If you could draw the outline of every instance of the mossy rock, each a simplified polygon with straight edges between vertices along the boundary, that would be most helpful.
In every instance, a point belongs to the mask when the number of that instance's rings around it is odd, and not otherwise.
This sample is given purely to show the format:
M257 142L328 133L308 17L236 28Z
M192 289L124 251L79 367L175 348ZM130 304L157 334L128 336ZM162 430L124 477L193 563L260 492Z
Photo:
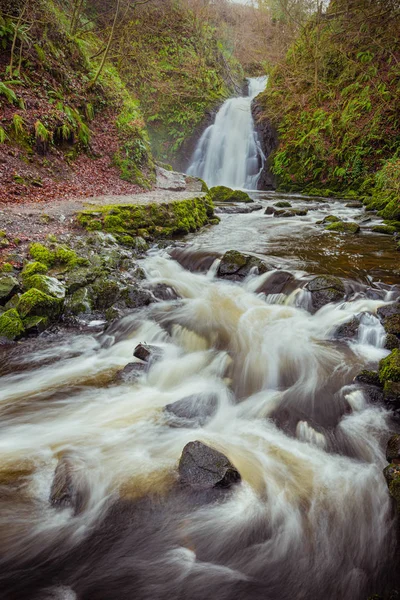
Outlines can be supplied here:
M30 334L34 334L36 335L42 333L48 327L49 321L49 317L39 316L32 316L23 320L23 324L25 328L25 333Z
M379 374L377 371L373 371L365 369L364 369L355 377L355 381L357 382L364 383L368 385L380 386L380 383Z
M32 243L29 248L29 252L31 256L35 261L40 263L49 267L53 265L55 261L55 253L43 245L39 243Z
M384 219L394 221L400 221L400 203L398 198L392 198L380 211L379 209L378 215Z
M400 434L394 434L389 440L387 444L386 453L386 459L389 463L393 463L400 464Z
M46 274L48 270L48 266L46 266L46 264L36 261L34 262L30 262L26 264L22 272L22 276L23 280L32 277L33 275L40 274Z
M323 305L330 303L335 303L344 300L345 296L345 288L343 282L337 277L329 275L321 275L316 277L306 284L306 289L311 292L312 298L312 303L315 310L319 310Z
M210 188L209 192L213 201L218 203L229 202L241 202L248 203L253 201L247 193L240 190L233 190L225 186L217 186Z
M318 223L324 224L328 223L328 224L332 223L341 222L341 221L337 216L333 215L329 215L325 217L324 218L324 219Z
M85 267L77 268L67 272L64 276L65 285L69 294L73 294L75 292L79 289L84 287L94 282L98 278L104 274L104 270L100 267L89 268Z
M254 256L242 253L235 250L230 250L225 253L222 258L218 270L218 276L227 279L238 281L243 279L250 274L251 270L256 270L258 274L262 274L272 269L270 266L260 259Z
M3 305L11 299L14 294L18 292L19 288L19 284L16 278L10 275L5 275L0 278L0 305Z
M21 337L24 333L25 329L22 321L18 312L14 309L10 309L2 314L0 317L0 337L4 337L12 341Z
M65 297L66 293L66 289L64 285L56 278L41 274L36 274L24 280L24 288L29 289L34 288L50 296L61 299Z
M88 288L84 287L78 289L70 296L66 300L64 306L64 310L66 314L79 315L77 314L90 313L93 308L93 298Z
M382 384L388 381L400 382L400 349L396 348L388 356L380 361L379 366L379 377Z
M396 231L396 227L388 225L377 225L372 228L372 232L388 235L393 235Z
M118 301L121 297L122 291L121 287L119 283L113 280L103 278L96 280L91 289L94 299L94 305L96 309L101 310L106 310Z
M360 224L353 222L347 222L340 221L329 224L327 227L326 225L326 230L337 232L355 234L359 233L360 229Z
M399 348L400 343L399 345L400 340L399 339L396 335L389 333L386 335L385 346L384 344L385 349L392 350L398 348Z
M292 207L292 204L290 202L284 201L279 201L275 203L274 206L278 208L288 208Z
M109 233L150 238L170 237L195 231L209 223L214 216L214 206L210 197L207 195L203 197L187 199L165 203L152 203L144 205L132 204L100 206L93 210L83 211L77 215L77 219L81 226L89 230L93 230L93 223L97 223L96 228ZM148 235L143 235L144 230Z
M63 304L62 300L51 296L39 290L33 288L21 295L17 307L19 315L24 319L33 316L40 316L47 317L50 319L55 319L60 315Z
M12 264L7 262L4 262L0 267L0 273L12 273L14 269Z

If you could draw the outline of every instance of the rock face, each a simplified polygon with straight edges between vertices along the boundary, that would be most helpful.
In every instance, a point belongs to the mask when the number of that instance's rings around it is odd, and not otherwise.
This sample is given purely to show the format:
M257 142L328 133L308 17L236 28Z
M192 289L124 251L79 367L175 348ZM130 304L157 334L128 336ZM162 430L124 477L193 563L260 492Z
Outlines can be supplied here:
M260 259L251 255L244 254L235 250L230 250L223 255L217 273L218 277L236 281L241 281L248 275L253 268L257 268L258 274L262 274L272 269Z
M50 501L51 505L59 509L66 508L73 508L74 514L78 514L84 510L89 492L85 475L86 464L78 455L70 453L65 453L59 460L55 472L50 494Z
M389 490L390 494L396 502L398 511L400 512L400 435L395 433L389 440L387 445L386 454L387 461L390 463L384 470L384 474Z
M345 299L345 288L343 283L339 278L328 275L322 275L314 278L306 285L306 289L312 293L312 304L314 309L317 310L326 304L334 302L339 302Z
M181 483L189 486L194 489L202 490L218 487L227 488L242 479L237 469L230 462L227 457L218 451L206 445L199 441L189 442L184 448L179 463L179 475Z
M172 426L195 427L203 426L216 412L218 405L218 398L214 395L198 395L194 394L170 404L166 405L164 410L167 416L172 418L170 423Z
M252 104L252 113L255 127L266 161L258 182L258 189L276 189L276 180L270 169L268 158L271 154L278 146L278 135L276 130L270 121L262 118L263 111L261 106L256 97Z

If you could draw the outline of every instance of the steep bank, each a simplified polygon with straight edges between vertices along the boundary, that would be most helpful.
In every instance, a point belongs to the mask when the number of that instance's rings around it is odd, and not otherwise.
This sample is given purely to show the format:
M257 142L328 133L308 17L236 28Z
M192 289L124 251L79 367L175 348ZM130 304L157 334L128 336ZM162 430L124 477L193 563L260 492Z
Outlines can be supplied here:
M383 217L398 220L400 216L397 200L400 188L400 175L398 118L400 102L398 85L400 52L398 32L400 23L400 12L397 4L392 2L372 3L365 0L355 0L349 3L337 0L330 3L328 10L313 17L288 52L285 59L272 71L266 92L259 97L261 109L259 116L260 127L272 124L279 131L279 147L271 158L271 168L281 189L328 195L357 195L373 197L369 202L372 207L384 210Z

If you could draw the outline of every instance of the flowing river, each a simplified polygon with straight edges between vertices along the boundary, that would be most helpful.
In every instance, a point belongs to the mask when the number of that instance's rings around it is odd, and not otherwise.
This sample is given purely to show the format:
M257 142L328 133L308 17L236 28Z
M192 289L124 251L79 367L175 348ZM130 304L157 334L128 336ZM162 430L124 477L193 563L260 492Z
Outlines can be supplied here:
M363 367L374 367L387 352L383 349L385 334L374 312L399 295L399 276L392 273L396 254L392 239L366 232L350 238L321 231L313 222L333 210L348 219L358 212L340 203L294 196L289 199L295 207L308 206L310 216L282 219L260 213L222 215L221 224L194 235L170 251L153 250L142 264L149 281L169 284L182 299L160 302L111 324L104 333L55 335L26 341L2 356L0 448L0 587L2 600L133 600L207 600L316 599L366 600L368 594L390 586L391 559L395 542L392 509L383 475L385 443L395 425L385 407L370 402L353 378ZM211 493L189 491L177 482L177 463L185 445L197 439L223 452L239 470L243 480L231 489ZM48 501L57 459L66 452L72 456L85 490L85 509L78 514L53 508ZM241 282L223 281L216 274L220 254L232 248L256 253L277 268L262 275L251 273ZM346 285L347 301L328 305L313 313L305 286L313 273L339 273ZM212 398L216 408L212 418L199 425L171 422L164 406L189 396ZM134 384L115 383L114 374L132 360L132 350L141 341L161 346L164 355ZM335 330L355 315L361 319L358 334L351 340L336 339ZM277 193L254 193L256 200L266 206L281 198ZM276 274L286 274L278 291Z

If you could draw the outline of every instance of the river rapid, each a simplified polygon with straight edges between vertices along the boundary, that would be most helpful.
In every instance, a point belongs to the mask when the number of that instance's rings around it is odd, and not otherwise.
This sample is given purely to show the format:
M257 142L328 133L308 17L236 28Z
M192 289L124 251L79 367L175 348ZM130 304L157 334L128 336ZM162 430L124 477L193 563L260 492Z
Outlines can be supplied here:
M374 368L386 354L384 329L375 315L377 308L399 297L400 276L394 272L397 256L392 238L364 231L358 236L328 233L314 222L330 213L352 220L362 212L338 201L290 196L293 207L308 207L308 216L285 219L262 214L221 214L221 223L191 236L170 250L153 249L141 264L149 281L170 285L181 298L152 305L90 334L61 333L23 342L1 355L0 404L0 596L2 600L211 600L362 600L393 585L391 560L395 551L394 515L383 474L385 442L397 426L384 406L370 402L354 377L364 368ZM228 490L194 491L178 484L177 465L184 445L197 439L224 453L240 472L242 481ZM85 508L78 514L52 507L48 501L58 457L67 452L73 457L86 491ZM250 273L242 282L225 281L217 277L218 260L228 248L253 253L266 260L273 269L265 274ZM312 310L306 284L318 272L339 275L346 284L346 301ZM193 394L216 401L216 413L201 426L173 421L163 408ZM133 384L116 382L114 374L132 360L132 351L140 341L161 346L164 356ZM335 331L356 314L360 317L360 328L354 339L337 339ZM273 192L252 194L265 207L283 198ZM291 275L278 292L273 285L274 274L284 271Z

